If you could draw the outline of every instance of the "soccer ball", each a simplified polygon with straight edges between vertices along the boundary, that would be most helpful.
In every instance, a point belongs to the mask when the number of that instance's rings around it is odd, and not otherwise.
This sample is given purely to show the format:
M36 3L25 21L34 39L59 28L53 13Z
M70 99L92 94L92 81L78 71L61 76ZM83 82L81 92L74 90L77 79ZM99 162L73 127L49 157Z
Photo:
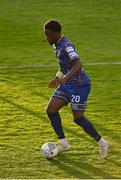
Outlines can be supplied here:
M51 142L46 142L48 143L43 144L41 148L41 152L42 156L48 159L52 159L53 158L58 154L58 149L56 144L55 146L55 144Z

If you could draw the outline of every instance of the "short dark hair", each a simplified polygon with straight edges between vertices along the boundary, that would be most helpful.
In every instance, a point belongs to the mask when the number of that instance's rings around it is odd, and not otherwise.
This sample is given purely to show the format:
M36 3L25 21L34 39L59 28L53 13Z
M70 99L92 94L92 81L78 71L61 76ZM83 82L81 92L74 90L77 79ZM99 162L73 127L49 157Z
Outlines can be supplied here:
M45 21L44 28L44 29L48 29L53 31L56 32L61 32L62 28L60 23L58 21L54 20L50 20L46 22Z

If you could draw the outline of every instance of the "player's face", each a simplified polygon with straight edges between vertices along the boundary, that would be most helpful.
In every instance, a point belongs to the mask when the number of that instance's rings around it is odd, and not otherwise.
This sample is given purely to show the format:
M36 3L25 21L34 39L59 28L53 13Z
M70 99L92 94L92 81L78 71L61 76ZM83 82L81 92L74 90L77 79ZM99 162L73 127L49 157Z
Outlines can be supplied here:
M50 45L51 45L55 44L56 34L56 32L49 30L44 30L46 39Z

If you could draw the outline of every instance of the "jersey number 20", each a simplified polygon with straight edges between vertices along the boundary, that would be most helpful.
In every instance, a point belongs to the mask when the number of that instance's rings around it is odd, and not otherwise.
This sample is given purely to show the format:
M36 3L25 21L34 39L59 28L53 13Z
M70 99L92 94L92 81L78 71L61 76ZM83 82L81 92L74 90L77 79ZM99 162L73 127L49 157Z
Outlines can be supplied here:
M79 95L75 96L76 95L72 95L71 103L72 102L78 102L76 103L80 102L80 96Z

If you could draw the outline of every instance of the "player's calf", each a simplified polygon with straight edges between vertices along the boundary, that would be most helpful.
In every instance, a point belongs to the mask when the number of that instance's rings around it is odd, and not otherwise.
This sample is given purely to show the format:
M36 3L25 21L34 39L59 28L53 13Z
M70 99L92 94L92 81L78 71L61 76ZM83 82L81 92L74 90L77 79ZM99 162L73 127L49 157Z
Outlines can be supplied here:
M96 140L99 146L99 158L102 159L106 158L108 155L109 142L108 142L102 137L101 136L97 131L89 120L83 116L82 117L74 119L74 122L79 125L79 126L83 128L84 131Z
M83 128L83 130L97 141L99 141L101 138L100 134L99 134L92 124L86 117L82 116L82 117L74 119L74 122L78 125Z
M54 112L56 113L48 113L48 116L51 122L51 124L55 132L59 139L65 138L65 136L63 130L60 116L58 112Z

